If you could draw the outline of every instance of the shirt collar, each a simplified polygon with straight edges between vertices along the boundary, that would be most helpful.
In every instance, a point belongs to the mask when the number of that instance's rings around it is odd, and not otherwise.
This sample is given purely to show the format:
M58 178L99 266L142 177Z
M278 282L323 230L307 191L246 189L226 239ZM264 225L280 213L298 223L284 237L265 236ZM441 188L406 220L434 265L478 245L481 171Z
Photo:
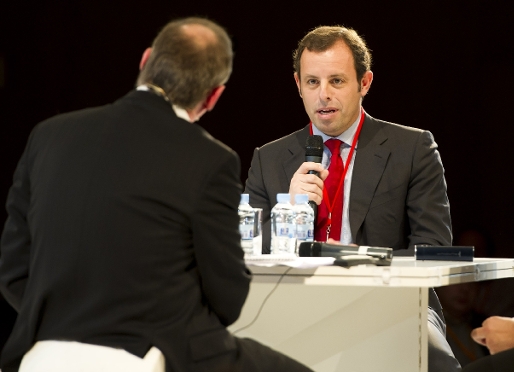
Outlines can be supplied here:
M172 107L174 111L177 116L178 117L192 123L191 119L190 119L189 115L186 110L175 105L172 105Z
M177 106L173 104L171 104L171 106L177 116L178 117L189 122L192 122L186 110ZM152 92L148 86L144 85L139 85L135 90L142 91Z

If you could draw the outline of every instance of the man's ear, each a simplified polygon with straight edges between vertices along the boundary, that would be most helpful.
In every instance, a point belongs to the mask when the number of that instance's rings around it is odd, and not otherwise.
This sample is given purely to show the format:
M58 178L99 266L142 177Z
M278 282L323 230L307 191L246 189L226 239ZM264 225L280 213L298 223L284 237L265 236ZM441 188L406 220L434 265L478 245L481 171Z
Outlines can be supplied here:
M152 48L147 48L144 52L141 59L139 67L141 71L142 70L146 64L151 54L152 50Z
M300 82L300 80L298 75L295 71L294 76L294 78L297 86L300 97L302 97Z
M361 80L361 94L363 98L368 92L370 88L373 78L373 73L370 71L366 71L368 72L365 72L362 79Z
M213 89L209 95L207 97L204 102L204 107L207 111L211 111L214 107L225 89L226 85L222 85Z

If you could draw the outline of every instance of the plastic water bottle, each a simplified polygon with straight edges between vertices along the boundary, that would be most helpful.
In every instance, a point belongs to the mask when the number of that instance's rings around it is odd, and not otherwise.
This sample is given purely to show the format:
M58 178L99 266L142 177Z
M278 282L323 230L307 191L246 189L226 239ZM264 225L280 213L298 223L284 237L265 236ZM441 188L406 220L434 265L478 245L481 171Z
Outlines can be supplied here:
M295 216L296 230L296 234L297 244L295 253L298 254L298 250L299 246L302 242L312 242L314 238L314 212L312 208L308 203L308 194L295 194L295 206L294 204L293 209Z
M282 254L289 253L294 254L296 246L296 230L293 207L290 203L290 194L279 194L277 196L277 203L271 211L271 254Z
M239 229L241 236L241 245L246 255L253 255L253 246L254 224L254 212L253 208L249 205L249 194L241 194L241 198L240 203L238 208L239 220Z

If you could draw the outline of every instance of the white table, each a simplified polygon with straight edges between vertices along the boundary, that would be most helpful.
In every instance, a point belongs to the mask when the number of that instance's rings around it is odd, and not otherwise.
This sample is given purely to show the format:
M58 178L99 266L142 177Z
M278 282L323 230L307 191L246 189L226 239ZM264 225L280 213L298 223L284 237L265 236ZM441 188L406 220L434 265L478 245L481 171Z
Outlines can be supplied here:
M390 267L363 265L347 269L335 266L321 266L316 268L302 269L279 266L270 267L250 266L254 276L247 301L237 322L229 328L239 336L253 338L302 362L318 372L340 371L351 372L427 372L427 322L428 288L466 282L514 277L514 259L493 259L477 258L472 262L428 261L417 261L409 257L396 257Z

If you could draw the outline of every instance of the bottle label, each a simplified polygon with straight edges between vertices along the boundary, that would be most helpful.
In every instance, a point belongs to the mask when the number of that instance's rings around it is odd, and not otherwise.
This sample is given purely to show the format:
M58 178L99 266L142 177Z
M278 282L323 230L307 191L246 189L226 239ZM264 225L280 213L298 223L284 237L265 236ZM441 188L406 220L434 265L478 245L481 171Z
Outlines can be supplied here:
M253 238L253 225L239 225L239 230L241 235L241 239L244 240L252 240Z
M297 225L297 232L296 230L297 235L296 236L298 240L309 241L313 241L314 233L312 227L313 226L305 225Z
M276 226L276 236L279 237L283 237L294 238L295 236L295 226L294 224L282 223L277 223Z

